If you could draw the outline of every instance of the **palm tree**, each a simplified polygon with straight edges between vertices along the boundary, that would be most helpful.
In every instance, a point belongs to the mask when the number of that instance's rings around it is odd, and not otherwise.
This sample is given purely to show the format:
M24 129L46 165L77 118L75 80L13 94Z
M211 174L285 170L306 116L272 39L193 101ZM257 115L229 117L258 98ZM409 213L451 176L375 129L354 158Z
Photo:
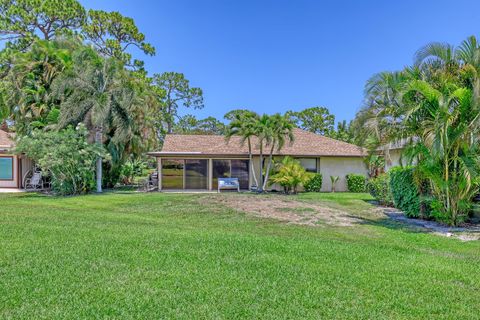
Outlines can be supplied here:
M403 125L404 130L419 138L411 141L406 151L407 157L411 159L416 158L420 172L429 180L432 191L436 199L434 203L434 209L439 218L455 225L462 221L470 209L469 203L472 197L478 190L475 180L480 166L480 159L478 147L480 128L480 105L474 101L473 90L459 86L451 92L441 92L425 81L416 80L409 83L405 96L405 102L411 107L405 118Z
M307 172L302 166L299 161L286 155L282 160L277 169L275 174L271 177L272 183L277 183L284 187L284 190L287 195L291 190L295 195L297 192L298 186L304 184L311 178L311 174Z
M71 46L75 47L77 43L73 41L52 41L36 40L27 52L17 52L10 56L9 68L2 82L2 99L3 119L6 115L15 122L16 131L22 134L29 133L31 127L44 127L48 124L49 116L52 117L52 113L59 113L56 109L57 102L51 94L52 85L55 79L66 70L71 67Z
M265 114L261 116L253 112L246 110L238 110L228 115L230 123L227 129L226 137L227 141L234 135L240 136L242 144L247 142L249 151L249 158L251 165L251 170L259 192L263 192L268 184L270 170L272 166L273 156L275 149L279 151L285 144L287 140L293 142L293 131L294 125L289 115L281 116L279 113L271 116ZM252 143L254 138L258 145L260 165L260 175L257 180L252 160L253 156ZM269 151L269 160L266 169L265 176L263 175L264 169L264 152L266 147Z
M87 125L96 144L102 145L104 141L104 135L107 131L114 141L128 141L132 136L132 126L131 109L135 104L136 95L134 91L126 80L125 70L120 62L112 58L106 58L99 56L92 48L85 48L74 55L74 69L60 78L56 83L56 92L62 98L61 107L60 127L83 122ZM96 176L97 192L102 192L102 158L98 157L96 163Z
M257 187L259 186L254 167L253 161L252 138L256 136L257 132L256 133L257 124L259 117L257 113L247 110L241 110L231 115L230 123L227 128L226 136L226 140L229 141L232 136L239 136L241 139L241 144L247 143L249 156L249 161L254 181Z
M267 187L270 171L272 167L273 158L273 154L275 150L280 151L288 140L289 144L294 141L294 137L293 132L294 124L289 114L283 115L283 116L278 113L271 116L268 123L268 129L269 133L266 140L268 148L270 146L269 153L269 158L267 166L265 172L265 178L262 187L262 191Z
M365 86L365 105L357 114L351 125L351 129L355 134L354 143L364 146L369 150L371 154L376 154L379 149L383 147L383 153L388 162L390 157L388 146L390 142L402 139L402 133L400 129L400 125L404 115L404 108L402 100L402 94L406 83L410 78L414 77L414 70L405 70L397 72L383 72L373 75L367 82Z
M381 144L385 146L400 139L408 142L408 147L401 158L411 161L415 160L421 179L428 178L434 199L434 211L452 224L457 224L468 211L471 195L478 190L476 182L479 159L477 143L480 133L478 116L480 109L480 47L475 37L469 37L457 47L442 43L431 43L418 50L415 57L415 65L397 73L382 73L369 80L366 87L366 106L358 113L352 127L364 133L356 138L371 150L376 151Z
M447 43L443 43L435 42L427 44L418 50L415 55L415 64L421 67L432 66L445 69L443 70L458 70L460 67L468 64L474 66L478 65L479 61L479 44L477 41L475 36L471 36L465 40L457 47Z
M259 152L259 160L260 164L259 165L260 173L258 189L259 193L264 191L264 181L265 181L263 173L264 169L264 147L271 143L274 135L274 131L271 119L269 115L263 114L258 120L255 125L254 129L257 140Z
M336 188L336 183L338 182L339 178L339 176L330 176L331 184L331 189L332 193L334 193Z

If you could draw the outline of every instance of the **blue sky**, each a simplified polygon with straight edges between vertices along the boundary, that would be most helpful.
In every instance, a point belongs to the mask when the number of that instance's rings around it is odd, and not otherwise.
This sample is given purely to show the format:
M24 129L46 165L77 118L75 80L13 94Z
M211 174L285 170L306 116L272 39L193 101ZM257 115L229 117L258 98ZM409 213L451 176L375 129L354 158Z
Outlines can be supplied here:
M149 73L175 71L184 73L194 86L204 89L205 109L193 113L200 117L213 116L220 118L232 108L248 108L261 113L283 112L319 105L328 107L338 120L351 120L362 104L364 82L374 73L385 70L397 70L411 63L414 52L422 45L434 41L458 43L470 35L479 35L480 1L390 1L240 0L236 1L220 0L122 0L80 0L88 8L115 10L133 18L150 43L156 47L158 53L153 57L146 57L139 53L135 56L144 60Z

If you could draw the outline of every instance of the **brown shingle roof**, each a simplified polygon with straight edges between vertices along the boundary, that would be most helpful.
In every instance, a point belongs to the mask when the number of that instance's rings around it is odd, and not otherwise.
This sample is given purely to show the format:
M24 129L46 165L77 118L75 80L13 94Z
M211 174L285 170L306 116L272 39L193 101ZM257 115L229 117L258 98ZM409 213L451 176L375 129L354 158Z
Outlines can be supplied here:
M13 134L5 132L6 131L0 130L0 148L10 148L14 147Z
M233 136L227 144L224 136L216 135L184 135L168 134L165 139L163 148L161 152L151 152L150 155L158 156L163 155L232 155L248 155L248 148L246 143L242 146L240 142L240 137ZM295 140L292 144L288 143L284 146L280 152L274 152L278 155L307 156L366 156L365 150L358 146L322 136L296 128L294 131ZM258 143L253 142L254 153L258 153ZM269 153L266 149L265 153Z

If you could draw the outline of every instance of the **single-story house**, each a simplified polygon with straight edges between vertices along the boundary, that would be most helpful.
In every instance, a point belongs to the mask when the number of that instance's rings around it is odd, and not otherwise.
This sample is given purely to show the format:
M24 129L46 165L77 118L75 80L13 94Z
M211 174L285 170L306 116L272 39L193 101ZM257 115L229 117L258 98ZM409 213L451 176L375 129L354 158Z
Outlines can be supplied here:
M161 151L147 153L157 158L158 170L158 190L217 190L218 178L225 177L234 177L239 179L241 189L249 190L255 184L251 170L255 170L257 178L260 171L260 161L257 143L253 143L253 165L249 164L248 145L241 143L241 137L234 136L227 142L224 136L218 135L193 135L167 134ZM287 143L279 152L274 152L275 157L291 156L299 160L306 170L310 172L321 173L323 177L322 191L331 191L331 186L330 176L339 176L339 180L336 185L336 191L347 191L345 175L352 173L367 175L367 168L364 162L366 151L360 147L299 129L294 129L294 143ZM281 190L280 186L272 185L267 190ZM265 158L265 164L269 161Z
M0 130L0 188L23 188L24 177L32 167L32 161L24 156L15 154L13 150L15 146L14 141L14 134Z
M406 147L410 140L404 138L390 143L377 149L378 154L384 156L385 160L385 169L384 167L385 172L396 166L402 166L407 164L403 157L403 153Z

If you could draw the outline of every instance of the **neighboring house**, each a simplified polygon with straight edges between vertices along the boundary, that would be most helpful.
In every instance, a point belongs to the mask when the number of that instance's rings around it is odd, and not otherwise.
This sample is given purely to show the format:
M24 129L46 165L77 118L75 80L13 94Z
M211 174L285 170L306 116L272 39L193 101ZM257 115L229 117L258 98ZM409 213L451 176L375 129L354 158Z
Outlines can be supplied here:
M249 163L248 148L247 144L241 145L241 138L234 136L227 143L224 136L214 135L183 135L167 134L162 150L158 152L152 152L148 154L157 158L159 177L159 190L189 190L193 189L210 190L216 190L219 177L238 177L242 189L248 189L255 184ZM319 173L323 175L322 191L331 191L331 185L330 176L340 176L336 186L336 191L347 191L345 177L348 173L367 174L367 169L363 159L366 155L365 150L357 146L322 136L299 129L294 129L294 142L290 144L287 142L280 152L275 152L275 157L290 156L298 159L307 171ZM260 163L258 153L258 146L253 142L254 149L253 166L258 178ZM268 190L274 189L281 190L280 186L270 186ZM265 155L265 165L268 161L268 155Z
M32 161L24 156L17 155L13 153L14 143L14 134L0 130L0 188L23 188L23 178L28 171L32 168Z
M385 172L391 168L395 166L401 166L405 164L402 161L402 154L405 148L408 143L408 139L402 139L395 142L389 143L389 144L378 149L379 154L383 155L385 158Z

